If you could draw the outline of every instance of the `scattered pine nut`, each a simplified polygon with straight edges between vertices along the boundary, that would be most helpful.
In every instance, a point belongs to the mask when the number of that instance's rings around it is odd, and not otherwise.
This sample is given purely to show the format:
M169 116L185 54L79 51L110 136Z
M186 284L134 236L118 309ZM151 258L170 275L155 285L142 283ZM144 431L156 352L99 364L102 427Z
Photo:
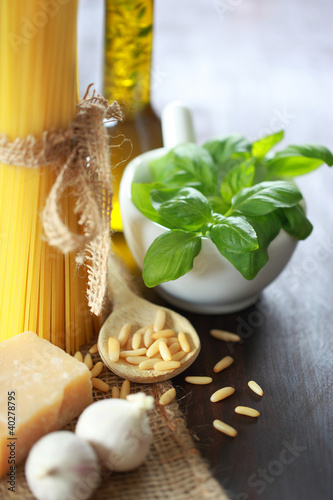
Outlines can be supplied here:
M110 361L115 363L119 360L120 352L120 344L119 339L118 339L114 337L109 337L108 342L108 353L110 360Z
M122 384L121 386L120 393L120 398L122 399L126 399L127 395L131 394L130 393L130 381L126 379Z
M81 352L79 351L78 351L74 354L74 358L78 360L79 361L83 362L83 356Z
M225 387L223 388L222 388L213 393L209 400L212 402L217 402L226 398L233 394L235 391L236 390L232 387Z
M92 369L93 365L93 363L90 353L87 353L84 358L84 362L87 366L89 369L90 370Z
M238 406L235 408L235 412L238 414L245 415L251 417L256 417L260 416L260 413L256 410L252 408L243 406Z
M154 370L160 371L164 371L173 370L180 367L181 365L182 364L178 361L160 361L154 364Z
M120 358L125 358L133 356L142 356L146 354L147 353L147 349L145 348L139 348L141 349L131 350L127 350L120 352Z
M153 333L153 327L148 327L145 332L144 335L144 344L146 348L148 348L152 345L153 341L152 337Z
M166 330L161 330L153 334L152 337L155 340L162 338L170 338L175 336L175 334L174 330L170 329L164 329Z
M90 355L91 354L94 354L98 352L98 347L96 342L89 350Z
M179 332L178 336L178 340L180 344L181 348L184 352L189 353L191 350L191 348L188 340L184 332Z
M171 354L169 349L164 341L160 341L159 344L159 351L164 361L171 361L172 359L172 354Z
M134 334L132 338L132 349L135 350L140 348L141 342L142 337L141 336L138 332Z
M91 377L94 378L98 377L102 371L104 366L103 364L104 363L100 361L95 364L95 365L91 370Z
M113 386L112 388L112 392L111 394L112 398L119 398L120 396L120 391L118 387L117 386Z
M166 341L166 339L158 339L149 347L146 353L147 357L152 357L156 355L159 351L159 343L162 341Z
M180 351L181 349L179 342L175 342L173 343L169 346L169 350L172 355Z
M103 392L108 392L110 388L108 384L101 380L97 378L92 378L92 383L93 387Z
M206 385L211 383L212 382L212 378L207 376L187 376L186 378L185 376L185 381L192 384L199 385Z
M166 405L172 402L173 400L176 396L176 392L175 388L171 388L162 395L159 400L159 404L162 405Z
M148 359L144 356L130 356L126 358L126 361L131 364L138 365L142 362L147 360Z
M179 361L185 357L186 355L187 354L183 351L180 351L172 355L172 360Z
M131 325L127 323L128 324L123 325L123 326L120 331L118 338L120 345L120 347L124 347L128 341L131 330Z
M223 341L230 342L239 342L241 339L241 337L236 334L222 330L216 329L212 329L210 332L211 335L215 338Z
M263 392L262 388L254 381L252 380L248 382L248 385L252 391L256 393L257 395L262 396L263 396Z
M237 430L225 423L220 420L217 419L213 421L213 425L215 429L219 430L219 431L232 437L236 437L237 435Z
M160 361L161 361L160 358L151 358L143 361L139 364L139 368L140 370L144 370L153 369L155 364Z
M163 329L165 325L166 319L166 312L164 309L160 308L161 309L158 309L156 314L154 324L153 326L154 332L157 332Z
M217 373L229 367L234 361L232 357L230 356L226 356L220 360L214 367L214 372Z

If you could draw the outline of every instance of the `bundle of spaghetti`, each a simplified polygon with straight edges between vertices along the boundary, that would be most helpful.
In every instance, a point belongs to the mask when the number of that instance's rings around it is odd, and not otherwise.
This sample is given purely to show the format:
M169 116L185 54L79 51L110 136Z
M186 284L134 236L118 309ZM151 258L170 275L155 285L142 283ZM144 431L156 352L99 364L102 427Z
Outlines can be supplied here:
M40 217L48 194L55 180L55 170L49 166L34 168L19 167L0 163L0 342L29 329L72 354L83 344L90 340L99 326L99 320L91 315L86 301L85 292L87 278L82 269L78 270L74 253L63 254L45 241ZM44 130L65 129L75 116L77 99L77 0L42 2L38 0L0 0L0 133L6 134L9 140L26 137L30 134L40 138ZM62 207L62 219L72 230L80 231L70 193L66 193Z

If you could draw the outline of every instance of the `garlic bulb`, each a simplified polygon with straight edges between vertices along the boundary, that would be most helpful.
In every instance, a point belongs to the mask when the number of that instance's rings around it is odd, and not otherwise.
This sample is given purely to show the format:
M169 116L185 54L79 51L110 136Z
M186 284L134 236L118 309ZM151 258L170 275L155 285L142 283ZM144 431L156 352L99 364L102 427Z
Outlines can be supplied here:
M49 434L40 439L32 448L27 459L25 467L26 478L30 489L38 500L85 500L89 498L100 482L100 474L99 470L98 459L95 452L90 445L73 432L67 431L57 431Z
M126 400L122 399L106 399L94 403L84 410L78 420L75 432L83 439L87 440L94 448L103 466L115 471L128 471L139 467L144 461L147 455L152 438L147 411L153 407L153 397L141 393L128 395Z

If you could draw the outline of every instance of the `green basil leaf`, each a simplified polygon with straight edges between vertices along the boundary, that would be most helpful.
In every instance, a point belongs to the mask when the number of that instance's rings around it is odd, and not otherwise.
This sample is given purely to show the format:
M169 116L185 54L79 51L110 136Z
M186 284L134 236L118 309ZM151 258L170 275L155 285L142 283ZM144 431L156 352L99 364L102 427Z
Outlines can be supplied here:
M223 249L238 254L254 250L258 248L258 241L257 236L253 228L245 218L241 217L218 217L218 222L212 226L210 232L211 238L221 253Z
M220 188L220 192L225 201L230 204L232 199L235 194L243 188L248 187L252 184L254 177L255 171L254 162L253 158L240 164L227 173L222 182Z
M169 231L156 238L147 251L144 259L142 276L147 287L153 287L166 281L175 280L184 275L192 269L194 259L199 253L201 249L201 237L189 232L178 230Z
M259 247L258 249L248 252L242 254L229 251L223 248L219 249L220 253L229 260L232 265L242 274L245 279L252 280L257 275L260 270L268 261L268 248L271 241L278 235L281 228L281 222L279 217L276 212L272 212L272 213L258 217L247 217L247 220L254 229L257 236Z
M280 214L281 212L281 217L282 225L283 229L287 232L292 236L299 240L304 240L311 234L313 227L311 223L307 218L303 209L301 205L297 205L290 208L282 208Z
M243 189L232 198L232 211L238 211L246 215L264 215L269 213L280 207L290 207L295 205L302 199L302 195L295 185L290 182L284 181L270 181L260 183L248 188Z
M284 131L279 131L279 132L266 136L257 141L252 144L252 155L256 157L256 158L260 158L264 157L269 150L276 144L282 140L284 136Z
M153 208L165 219L171 224L176 227L188 230L196 231L211 219L211 209L206 197L197 190L192 187L180 189L160 189L151 191L150 196Z
M305 174L319 167L323 162L330 166L333 166L333 155L326 147L312 144L300 146L292 145L279 152L271 159L267 161L270 176L288 176L292 177Z
M160 187L160 184L156 183L132 183L131 188L131 197L133 202L136 207L141 213L151 220L169 228L173 228L173 226L159 214L153 207L150 198L150 193L152 189L156 189Z
M210 153L214 160L217 164L221 164L230 158L233 154L238 153L251 153L251 145L243 135L234 134L229 136L215 139L206 142L203 146Z
M168 180L173 176L179 171L179 167L175 163L174 154L172 150L168 152L168 153L149 162L149 168L154 180L161 183L168 183Z
M223 215L224 214L230 209L230 203L228 203L223 199L219 196L209 196L211 197L207 197L209 203L211 207L213 212Z

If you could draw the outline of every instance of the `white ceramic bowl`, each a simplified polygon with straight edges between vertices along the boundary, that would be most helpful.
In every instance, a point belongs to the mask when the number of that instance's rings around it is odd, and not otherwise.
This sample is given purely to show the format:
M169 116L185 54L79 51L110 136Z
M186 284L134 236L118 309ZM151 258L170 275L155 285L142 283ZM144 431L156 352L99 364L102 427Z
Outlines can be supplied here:
M254 303L262 290L278 276L287 264L297 244L297 240L281 230L278 236L269 246L269 261L252 281L248 281L234 268L230 262L221 255L211 240L203 237L201 253L194 259L194 267L189 273L174 281L165 282L156 287L156 291L171 304L193 312L214 314L234 312L245 308ZM168 148L160 148L143 154L132 160L126 167L121 181L119 197L124 235L130 250L138 266L142 269L144 257L147 250L156 237L169 230L146 218L134 205L131 199L131 182L150 182L151 178L148 165L151 160L166 153Z

